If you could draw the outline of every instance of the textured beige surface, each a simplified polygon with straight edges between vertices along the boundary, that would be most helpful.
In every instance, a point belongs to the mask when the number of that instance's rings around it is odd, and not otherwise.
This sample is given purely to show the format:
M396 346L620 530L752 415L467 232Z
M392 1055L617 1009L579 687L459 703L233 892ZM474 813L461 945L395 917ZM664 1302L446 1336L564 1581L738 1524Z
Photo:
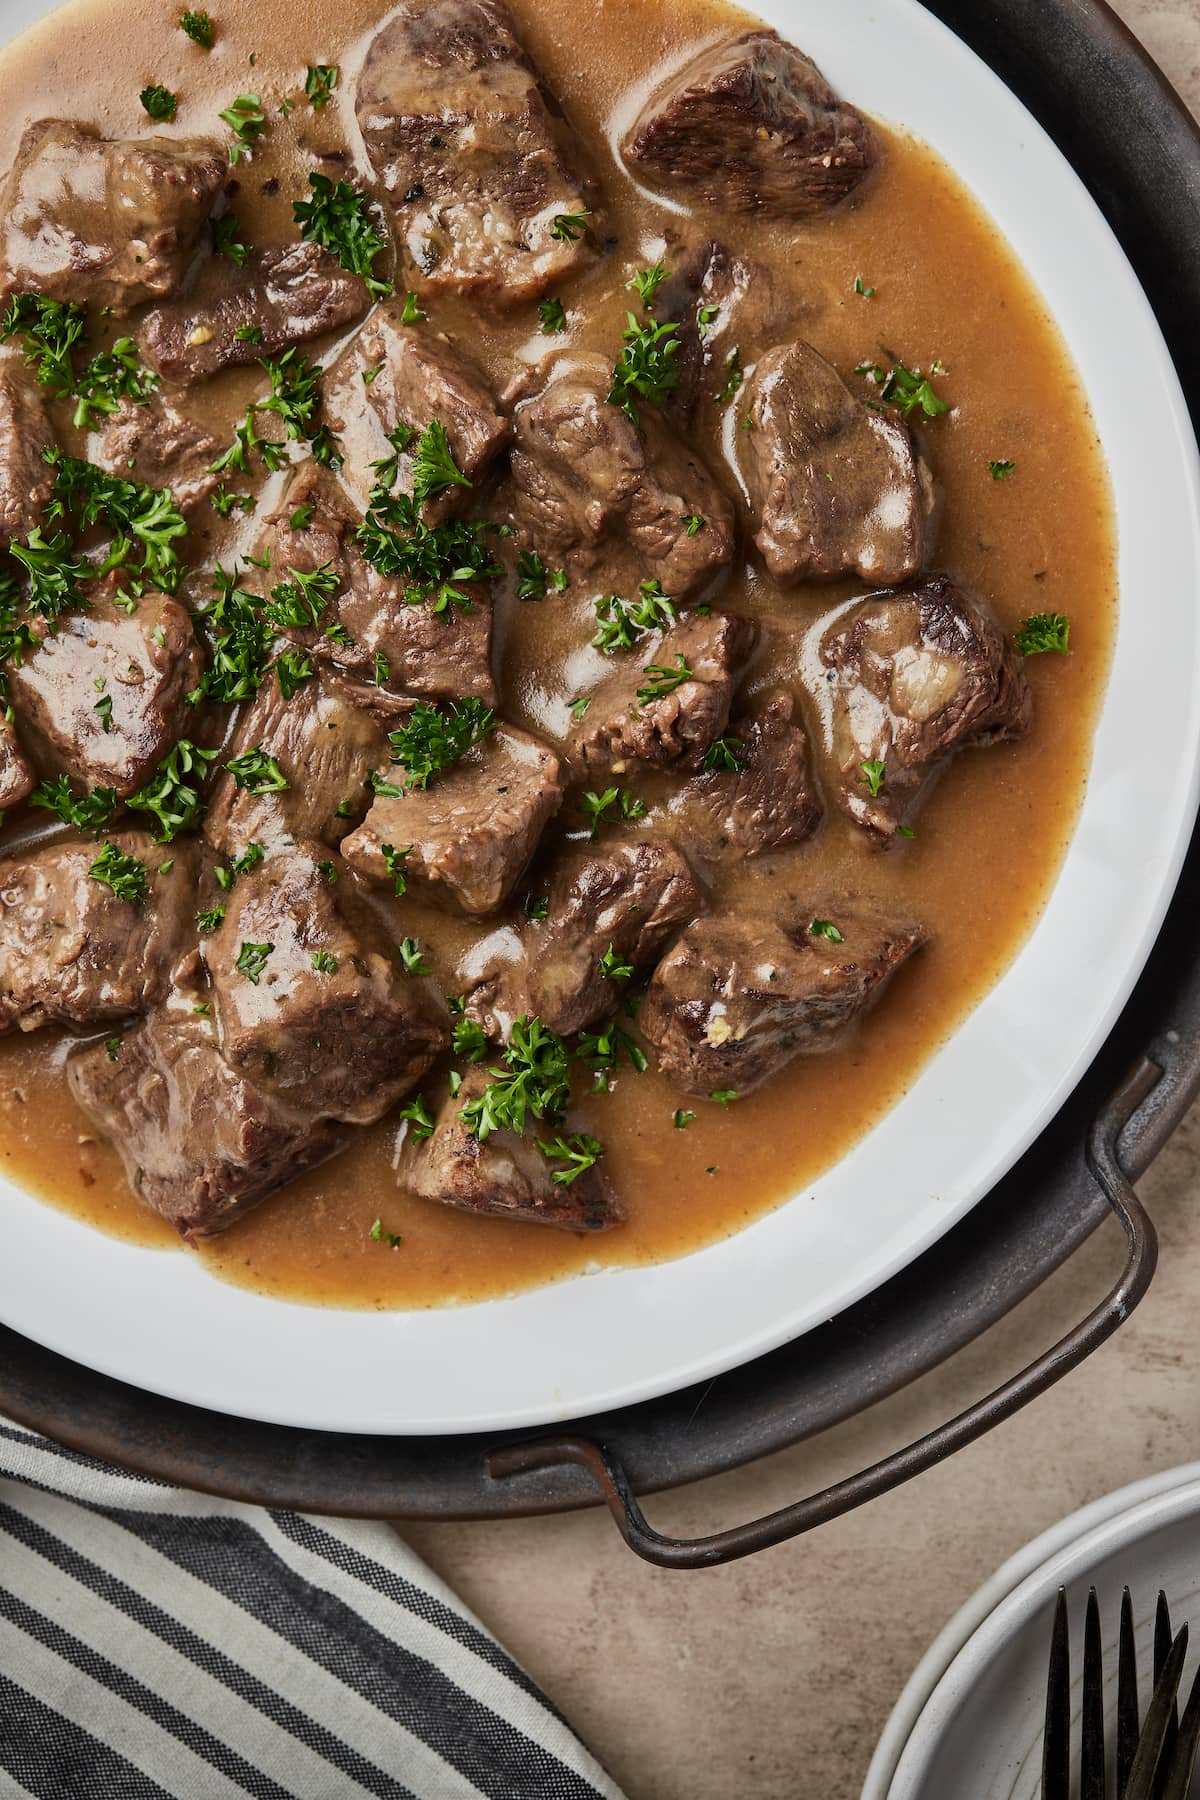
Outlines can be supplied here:
M1127 1481L1200 1456L1200 1305L1200 1108L1194 1112L1142 1186L1164 1245L1160 1272L1146 1302L1127 1327L1074 1376L982 1443L897 1493L807 1539L719 1571L673 1575L639 1565L600 1513L500 1525L408 1528L406 1535L529 1667L635 1800L855 1800L881 1725L917 1659L944 1622L1005 1557L1064 1513ZM1065 1271L952 1365L820 1441L647 1505L656 1525L690 1535L766 1511L867 1462L943 1418L1027 1359L1099 1296L1120 1259L1116 1227L1102 1231ZM1191 102L1200 111L1200 0L1122 0L1119 9Z

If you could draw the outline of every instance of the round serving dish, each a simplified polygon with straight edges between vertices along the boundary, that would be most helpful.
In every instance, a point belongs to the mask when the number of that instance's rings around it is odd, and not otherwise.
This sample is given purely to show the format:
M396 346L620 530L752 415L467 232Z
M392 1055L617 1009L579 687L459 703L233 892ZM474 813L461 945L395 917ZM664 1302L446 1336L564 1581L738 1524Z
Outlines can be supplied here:
M1200 716L1200 643L1194 599L1200 573L1200 511L1195 447L1175 372L1146 300L1106 223L1060 152L996 76L914 0L826 8L810 0L775 0L762 14L809 50L854 100L926 137L967 181L1024 261L1072 346L1110 458L1121 536L1122 621L1086 804L1067 863L1041 922L1013 966L890 1116L822 1181L737 1236L677 1262L578 1280L479 1307L381 1315L300 1309L220 1285L187 1258L160 1256L102 1237L11 1189L3 1194L7 1254L0 1278L0 1317L20 1334L115 1378L212 1410L316 1431L440 1434L540 1425L663 1395L769 1352L880 1287L965 1216L1052 1119L1104 1041L1143 966L1174 886L1195 813ZM23 6L15 23L47 8Z

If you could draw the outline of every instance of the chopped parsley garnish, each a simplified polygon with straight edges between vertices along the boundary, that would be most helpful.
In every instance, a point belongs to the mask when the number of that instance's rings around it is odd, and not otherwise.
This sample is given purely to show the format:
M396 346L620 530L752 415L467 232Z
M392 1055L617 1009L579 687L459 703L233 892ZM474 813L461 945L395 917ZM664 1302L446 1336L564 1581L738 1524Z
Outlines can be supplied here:
M438 707L421 702L414 707L405 726L389 735L393 762L404 767L407 773L406 787L427 788L431 777L455 765L467 751L484 740L494 728L494 713L477 698L469 696Z
M196 923L199 930L206 933L217 930L224 921L226 914L226 906L220 903L210 909L196 914Z
M701 336L705 333L707 329L718 317L721 308L716 304L706 304L698 306L696 317Z
M39 527L34 527L25 544L11 543L9 553L25 570L30 582L27 609L29 614L53 621L68 607L86 608L90 605L77 583L95 574L92 565L71 555L72 545L66 534L58 531L47 540Z
M312 953L311 958L312 966L317 973L334 973L338 966L338 960L330 951L319 950Z
M260 325L247 323L237 328L234 334L235 341L256 344L261 344L263 337L262 329Z
M642 636L653 631L664 631L677 621L676 609L656 579L641 582L639 600L631 605L613 594L594 603L599 628L592 642L593 646L610 655L620 649L633 648Z
M543 299L539 304L539 329L541 334L549 335L563 332L566 328L566 314L562 301L554 297Z
M254 497L247 493L230 493L223 482L213 490L209 497L210 503L221 518L228 519L236 508L246 512L252 511L256 503Z
M236 266L240 268L247 266L252 253L250 246L243 240L238 219L232 212L227 212L220 217L211 221L211 231L214 254L223 255ZM239 340L257 342L261 341L261 328L257 328L258 338Z
M634 424L638 423L635 396L661 407L677 386L680 376L677 359L680 351L677 322L639 325L634 313L628 313L622 351L614 367L612 386L607 397L609 402L620 407Z
M634 798L628 789L621 789L615 786L607 789L600 795L590 789L581 798L580 809L590 821L589 842L597 839L601 823L611 822L605 817L616 808L615 817L633 820L644 817L647 809L644 802Z
M236 166L242 156L250 152L264 133L267 121L262 106L260 96L256 94L239 95L229 107L221 111L219 116L233 133L234 141L229 150L230 165Z
M284 423L287 440L296 441L314 436L312 430L319 398L319 385L322 369L308 360L298 348L293 347L276 360L264 358L260 360L270 379L271 391L267 399L255 403L255 409L275 414Z
M694 538L705 525L706 521L702 515L696 514L681 515L682 521L686 526L688 538Z
M260 745L226 762L225 767L233 775L236 787L256 796L287 790L289 784L275 757L267 755Z
M340 72L339 65L308 65L305 83L305 93L314 111L321 111L331 98L338 83Z
M623 961L614 946L611 942L608 948L598 962L598 972L604 980L618 981L630 979L634 973L633 964Z
M419 306L419 295L415 291L407 290L401 316L401 324L405 326L412 326L427 321L428 314Z
M389 1232L383 1230L381 1219L377 1217L373 1222L368 1235L372 1241L385 1241L393 1251L403 1243L402 1235Z
M92 710L97 713L101 721L103 733L110 734L112 729L111 718L113 701L111 695L103 694L94 705Z
M43 452L45 461L55 469L54 499L47 511L46 520L56 522L70 512L82 528L102 521L116 534L102 571L121 568L136 595L145 583L165 592L174 594L185 570L174 546L176 541L187 534L188 526L170 491L115 478L93 464L67 455L52 445Z
M738 1091L733 1089L721 1090L712 1090L709 1096L712 1101L726 1109L740 1097Z
M275 947L272 943L242 942L235 966L254 986L258 985L267 962Z
M935 361L927 377L918 369L911 369L899 362L887 373L878 364L864 363L856 366L855 373L862 374L881 387L881 400L896 405L906 419L918 406L925 418L932 418L950 411L949 403L935 393L931 384L931 377L942 372L940 363Z
M399 495L375 504L357 530L357 542L365 558L382 575L404 579L404 602L417 605L430 599L433 611L446 618L454 607L469 611L472 601L459 584L482 581L504 573L484 540L486 526L455 519L430 527L419 518L411 496ZM392 526L399 524L404 535Z
M452 1046L455 1054L464 1057L472 1063L479 1063L488 1052L488 1039L482 1027L474 1020L462 1017L455 1021L452 1036Z
M562 1164L552 1173L552 1182L566 1186L595 1165L605 1151L601 1141L585 1133L575 1133L565 1138L560 1135L551 1144L537 1139L538 1148L547 1159Z
M169 843L180 833L197 829L203 816L203 805L200 790L207 775L208 767L216 758L217 751L202 749L188 739L181 739L159 764L153 776L127 800L127 805L133 810L147 812L156 820L155 835L158 842Z
M133 338L125 336L116 340L110 350L100 352L90 359L78 376L75 389L77 400L73 421L75 429L90 431L95 428L95 415L108 416L118 411L122 399L127 398L135 405L146 405L159 384L159 376L141 364Z
M395 896L402 897L407 891L407 878L405 860L413 848L411 844L397 847L390 844L381 845L381 854L387 873L393 879Z
M900 825L895 828L895 835L911 839L915 837L915 833L913 829L905 825Z
M142 90L139 96L140 104L149 117L157 121L171 121L175 118L177 107L177 96L165 87L157 84L148 86Z
M469 487L473 484L456 465L444 424L435 418L418 437L412 456L412 498L414 506L419 509L431 498L454 485Z
M85 339L86 317L83 307L71 302L60 302L35 293L21 293L13 297L0 324L0 343L18 335L22 340L25 362L35 370L38 382L59 394L68 394L74 386L74 372L71 357L72 350Z
M744 382L744 372L742 368L739 349L735 347L729 354L726 364L727 379L723 387L715 397L718 403L725 404L732 400Z
M258 597L238 587L236 570L231 574L218 565L215 574L217 597L207 609L194 615L210 641L210 658L197 687L187 697L194 703L206 697L220 703L234 703L250 698L256 692L266 674L273 638L272 628L260 617Z
M536 550L520 552L517 557L516 568L518 577L517 598L524 601L544 599L548 590L560 593L566 590L569 581L564 570L550 571Z
M610 1073L618 1067L624 1055L637 1073L644 1073L648 1066L647 1058L635 1040L611 1020L599 1033L581 1032L576 1039L575 1056L593 1070L597 1090L608 1091Z
M425 959L419 940L413 937L406 937L399 942L397 947L404 973L411 976L428 976L431 972L428 964Z
M736 737L728 736L715 739L702 757L701 768L707 771L741 773L748 767L744 743Z
M418 1094L405 1106L398 1110L397 1118L411 1125L411 1135L415 1140L426 1140L434 1134L435 1122L422 1096Z
M592 216L590 210L585 208L577 212L555 214L552 221L551 236L556 240L568 243L575 243L586 230L586 220Z
M549 910L549 900L547 895L537 896L529 895L525 901L524 910L527 919L533 922L543 921L547 918Z
M1048 652L1066 654L1069 649L1070 622L1067 616L1059 613L1043 613L1029 616L1021 622L1014 634L1015 647L1021 655L1026 656Z
M695 677L683 654L676 654L676 666L673 670L661 665L646 665L644 672L650 677L650 681L637 690L637 698L640 704L648 704L671 693L688 681Z
M1005 459L989 461L988 467L991 478L995 481L1003 480L1009 477L1016 471L1016 461Z
M331 564L326 563L306 572L289 567L287 573L290 579L271 586L271 601L263 609L264 617L280 630L317 628L330 600L342 584Z
M874 287L865 285L861 276L856 275L854 282L853 289L854 293L860 297L869 298L874 297L876 291Z
M240 856L224 866L218 866L215 871L218 884L224 891L229 892L238 877L249 872L264 860L265 852L261 845L251 841Z
M198 11L188 10L183 13L178 24L185 34L205 50L211 50L214 42L214 29L213 22L207 11Z
M337 257L343 268L362 277L374 298L384 297L395 292L392 285L375 277L372 270L375 259L387 246L375 229L369 198L344 178L334 182L322 174L309 174L310 200L293 203L294 221L301 226L303 238L328 250Z
M77 798L72 794L68 777L63 773L53 780L44 780L29 796L28 805L52 811L64 824L83 830L100 830L108 823L117 807L117 795L114 787L98 788Z
M389 658L381 651L374 652L374 682L376 686L382 687L386 685L390 677L391 670Z
M867 786L869 795L873 798L878 797L885 785L885 763L881 760L867 760L860 764L863 779Z
M306 652L295 649L287 649L280 654L274 666L281 697L286 701L290 700L299 688L313 673L313 662Z
M659 287L666 278L667 272L663 258L659 258L653 266L635 273L626 285L637 293L646 311L653 310L655 296Z
M459 1110L469 1132L483 1143L495 1130L506 1129L522 1134L529 1116L556 1124L564 1112L570 1095L570 1068L567 1050L561 1038L543 1026L539 1018L524 1015L513 1022L510 1041L503 1054L501 1066L489 1069L492 1079L482 1094Z
M813 918L808 930L811 935L823 937L835 944L844 943L844 935L831 920Z
M569 709L575 722L581 721L591 704L593 696L585 696L574 697L569 703Z
M673 1114L673 1124L675 1128L681 1130L686 1128L688 1124L696 1118L696 1112L678 1108Z
M147 868L137 857L123 853L115 843L106 840L99 855L89 868L89 877L109 887L117 900L141 904L147 899Z

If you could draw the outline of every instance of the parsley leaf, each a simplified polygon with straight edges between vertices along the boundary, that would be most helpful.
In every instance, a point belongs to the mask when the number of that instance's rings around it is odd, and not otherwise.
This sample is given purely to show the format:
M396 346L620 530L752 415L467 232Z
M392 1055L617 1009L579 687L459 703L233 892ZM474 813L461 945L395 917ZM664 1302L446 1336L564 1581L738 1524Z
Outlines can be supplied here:
M494 728L494 712L475 697L467 697L439 707L418 702L402 728L389 734L393 762L404 767L407 773L406 787L427 788L432 776L453 766L469 749L483 741Z
M188 10L183 13L179 21L180 29L205 50L212 50L214 39L214 29L213 22L207 11L198 11Z
M402 897L407 891L407 875L405 867L405 860L413 848L412 844L397 847L390 844L381 845L381 853L387 873L394 880L394 890L396 897Z
M808 927L810 935L821 936L835 944L844 943L844 935L832 921L814 918Z
M617 952L614 943L610 944L598 962L598 972L603 979L614 981L630 979L634 972L633 965L624 961Z
M86 318L84 309L74 303L56 301L36 293L20 293L13 297L0 324L0 342L6 342L15 336L22 338L25 361L36 371L37 381L59 394L68 394L75 384L71 352L85 338Z
M504 1052L501 1065L488 1070L492 1078L484 1092L459 1110L470 1134L483 1143L495 1130L506 1129L522 1134L528 1115L555 1124L565 1111L571 1089L568 1053L562 1039L543 1026L539 1018L524 1015L513 1022L509 1043Z
M261 744L226 762L225 767L233 775L236 787L257 796L286 790L289 785L280 768L277 759L265 754Z
M71 607L87 609L90 605L79 586L79 581L95 574L91 564L71 556L72 543L65 533L59 532L45 539L40 527L34 527L24 545L13 541L8 552L22 567L28 576L30 585L27 608L29 614L53 621L66 609Z
M678 359L680 347L677 322L639 325L634 313L628 313L622 351L613 369L613 382L607 398L609 403L619 406L634 424L638 423L635 395L660 407L677 386L680 378Z
M321 111L331 98L339 80L340 67L336 65L308 65L305 83L305 93L314 111Z
M537 1139L539 1149L548 1160L561 1162L562 1166L553 1172L552 1181L567 1186L595 1165L605 1151L601 1141L585 1133L575 1133L566 1138L560 1135L551 1144Z
M431 972L423 954L419 940L413 937L404 937L397 946L404 973L411 976L428 976Z
M539 332L545 336L563 332L566 328L566 312L560 299L553 297L542 300L539 304Z
M412 326L428 320L428 314L419 306L419 295L415 291L407 290L401 317L401 324L405 326Z
M211 221L211 234L214 254L223 255L237 267L242 268L248 264L252 251L242 238L239 222L234 212L226 212L222 216ZM262 341L260 327L258 340L244 339L239 341Z
M217 756L216 750L203 750L188 739L181 739L160 763L151 779L129 797L127 804L133 810L151 813L157 822L155 832L157 842L170 843L180 832L196 830L203 816L203 806L200 789L207 775L208 766Z
M259 94L245 94L239 96L230 106L220 112L219 116L235 136L229 151L230 166L236 166L242 156L250 152L264 133L267 122Z
M651 678L648 682L637 690L637 698L640 704L648 704L671 693L688 681L694 679L694 675L683 654L677 654L675 670L659 665L646 665L644 672Z
M911 369L899 362L888 373L875 364L864 363L856 366L855 373L864 375L881 387L881 399L896 406L906 419L918 406L925 418L932 418L950 411L949 403L935 393L931 384L931 377L941 372L941 365L935 361L927 378L919 369Z
M874 798L879 796L885 786L885 764L883 760L867 760L860 764L863 778L867 786L870 797Z
M235 966L253 985L258 986L267 962L275 947L272 943L242 942Z
M362 277L374 298L384 297L395 292L392 285L375 277L373 267L376 256L386 248L385 240L375 231L369 198L344 178L334 182L322 174L309 174L310 200L293 203L294 221L301 226L303 239L317 244L336 255L343 268Z
M565 571L550 571L536 550L519 552L516 565L518 577L517 598L524 601L544 599L548 589L561 593L567 589L568 581Z
M695 1119L696 1115L694 1111L678 1109L673 1113L673 1124L676 1129L685 1129L689 1123Z
M76 385L77 403L72 423L76 429L88 431L95 429L95 415L108 416L118 411L121 399L127 398L135 405L146 405L159 384L159 376L141 364L133 338L127 336L116 339L110 350L100 352L91 358L80 373Z
M876 291L874 287L865 285L861 276L856 275L853 286L853 290L856 295L861 297L868 298L874 297Z
M666 278L667 272L664 261L661 256L652 267L636 272L626 285L637 292L644 308L648 311L653 309L655 296L659 287Z
M97 788L79 798L73 796L67 774L61 774L53 780L45 780L30 794L28 804L33 807L46 809L54 813L63 823L82 830L99 830L107 824L116 810L118 802L115 787Z
M1066 615L1058 613L1043 613L1030 616L1023 620L1014 634L1014 642L1019 654L1026 656L1048 652L1066 654L1069 649L1070 622Z
M1008 478L1015 472L1016 466L1015 461L1005 459L989 461L988 467L991 478L996 481Z
M725 404L732 400L743 384L744 378L739 349L735 347L729 354L726 364L727 379L722 389L715 397L718 403Z
M606 817L615 808L617 817L633 820L643 817L647 810L644 802L633 797L628 789L621 789L614 786L599 794L592 790L585 792L580 803L580 809L590 821L589 842L597 839L601 823L609 822Z
M454 460L445 427L439 419L434 419L418 438L412 457L412 499L415 507L419 509L432 497L454 485L469 487L473 484L459 469Z
M707 771L742 773L748 766L744 744L737 737L728 736L715 739L702 757L701 768Z
M177 96L165 87L157 84L148 86L142 90L139 96L140 104L149 117L157 121L171 121L175 118L177 107Z
M137 857L123 853L115 843L105 840L100 854L88 869L89 877L109 887L117 900L141 904L147 899L147 868Z
M586 230L586 220L591 217L590 209L583 208L577 212L569 213L558 213L553 216L551 234L553 239L567 243L575 243Z

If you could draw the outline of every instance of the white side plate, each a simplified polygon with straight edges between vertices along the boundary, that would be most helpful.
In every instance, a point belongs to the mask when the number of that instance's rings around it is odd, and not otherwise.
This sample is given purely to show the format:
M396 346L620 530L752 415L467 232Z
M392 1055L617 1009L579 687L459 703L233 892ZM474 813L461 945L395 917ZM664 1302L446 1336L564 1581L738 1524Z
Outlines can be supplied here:
M431 1312L372 1314L299 1308L220 1284L188 1257L159 1255L106 1238L10 1187L1 1187L0 1319L22 1333L122 1380L224 1412L314 1428L372 1432L462 1432L555 1421L648 1398L757 1357L841 1310L906 1265L968 1211L1034 1139L1075 1085L1127 999L1161 924L1195 817L1200 726L1200 491L1196 447L1176 377L1146 299L1103 219L1065 160L1008 90L958 39L910 0L761 0L761 14L814 56L836 86L869 111L907 126L931 143L974 191L1030 271L1074 353L1109 457L1120 527L1121 628L1086 801L1066 866L1039 926L1011 969L883 1122L819 1182L736 1236L675 1262L567 1282L496 1303ZM12 29L49 10L45 0L7 0L4 24Z

